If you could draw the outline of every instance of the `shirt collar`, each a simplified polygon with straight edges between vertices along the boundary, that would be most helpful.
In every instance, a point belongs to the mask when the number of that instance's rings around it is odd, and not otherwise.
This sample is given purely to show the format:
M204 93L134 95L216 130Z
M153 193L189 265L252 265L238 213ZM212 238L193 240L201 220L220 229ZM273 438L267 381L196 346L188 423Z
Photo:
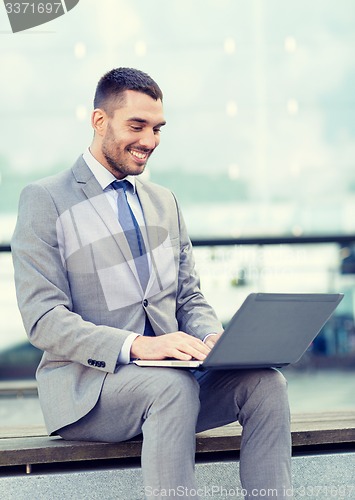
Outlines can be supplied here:
M83 158L92 172L96 179L99 183L103 190L105 190L110 187L113 181L117 180L112 173L103 166L92 154L88 147L83 154ZM124 180L128 180L133 187L133 193L136 193L135 176L127 175Z

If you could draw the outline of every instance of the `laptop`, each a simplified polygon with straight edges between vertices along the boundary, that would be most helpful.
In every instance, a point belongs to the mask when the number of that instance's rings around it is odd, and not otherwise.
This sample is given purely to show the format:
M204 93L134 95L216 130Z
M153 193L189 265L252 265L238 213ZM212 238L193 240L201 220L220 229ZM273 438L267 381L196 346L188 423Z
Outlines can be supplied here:
M174 359L154 360L136 360L132 362L139 366L173 367L178 368L211 369L247 369L272 367L281 368L298 361L310 345L332 314L343 298L343 294L273 293L251 293L234 315L222 335L204 361L193 360L189 361L182 361Z

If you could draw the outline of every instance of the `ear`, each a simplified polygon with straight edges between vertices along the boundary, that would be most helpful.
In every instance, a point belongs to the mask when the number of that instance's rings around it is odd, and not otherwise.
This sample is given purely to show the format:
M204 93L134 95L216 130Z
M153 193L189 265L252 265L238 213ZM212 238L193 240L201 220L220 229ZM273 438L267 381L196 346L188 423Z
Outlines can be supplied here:
M91 118L91 123L94 130L98 135L103 136L105 133L107 127L108 121L108 117L105 111L99 108L98 108L93 111Z

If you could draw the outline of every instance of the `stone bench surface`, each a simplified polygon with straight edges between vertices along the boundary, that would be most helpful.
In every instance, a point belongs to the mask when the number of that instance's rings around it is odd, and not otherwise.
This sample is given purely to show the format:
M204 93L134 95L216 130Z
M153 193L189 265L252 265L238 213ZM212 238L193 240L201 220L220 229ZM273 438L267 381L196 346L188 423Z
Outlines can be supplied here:
M78 441L66 441L57 436L49 437L44 427L40 426L24 426L20 427L5 427L0 430L0 466L12 466L34 464L48 464L79 461L90 461L106 459L128 459L140 456L142 440L138 438L119 443L88 442ZM350 443L355 445L355 412L349 411L336 412L296 414L292 415L291 431L293 448L301 447ZM237 422L229 425L203 432L196 435L197 453L218 453L240 450L242 428Z

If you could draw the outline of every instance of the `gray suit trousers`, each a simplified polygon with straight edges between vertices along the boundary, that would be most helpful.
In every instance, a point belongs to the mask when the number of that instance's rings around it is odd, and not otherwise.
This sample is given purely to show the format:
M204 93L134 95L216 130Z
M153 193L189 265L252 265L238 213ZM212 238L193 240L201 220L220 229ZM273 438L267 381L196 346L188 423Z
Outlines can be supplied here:
M248 493L246 498L270 498L264 494L268 489L272 490L272 498L291 498L284 493L291 490L291 448L290 419L285 378L278 371L273 369L255 370L194 372L169 368L143 368L132 365L126 365L119 368L117 373L107 375L99 400L93 410L77 422L57 431L65 439L113 442L125 441L143 432L142 468L146 498L162 499L171 498L197 498L194 473L195 433L239 420L243 428L240 462L240 474L242 486Z

